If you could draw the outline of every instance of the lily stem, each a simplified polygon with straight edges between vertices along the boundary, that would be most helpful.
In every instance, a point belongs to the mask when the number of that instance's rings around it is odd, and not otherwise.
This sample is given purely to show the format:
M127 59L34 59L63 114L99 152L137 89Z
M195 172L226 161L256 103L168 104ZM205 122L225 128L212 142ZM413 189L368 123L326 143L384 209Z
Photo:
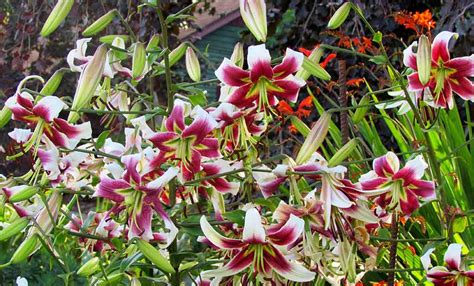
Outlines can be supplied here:
M395 210L392 215L391 228L391 241L390 252L389 265L389 269L395 269L396 265L397 251L398 239L397 241L398 233L398 218L397 213ZM395 282L395 272L389 272L387 280L388 282L388 286L394 286Z

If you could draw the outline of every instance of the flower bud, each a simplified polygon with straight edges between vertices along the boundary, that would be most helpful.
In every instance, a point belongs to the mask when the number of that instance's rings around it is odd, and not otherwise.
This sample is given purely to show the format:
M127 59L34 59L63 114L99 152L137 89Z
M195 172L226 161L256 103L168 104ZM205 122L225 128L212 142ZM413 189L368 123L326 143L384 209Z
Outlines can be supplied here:
M340 149L334 154L328 162L328 166L331 167L337 166L339 164L344 160L356 149L357 145L357 141L356 139L352 139L348 142Z
M186 51L187 45L186 43L181 43L181 44L169 53L169 65L170 67L177 63L184 55ZM162 63L164 66L164 61Z
M189 76L192 80L196 82L200 81L201 77L201 71L199 62L197 57L194 51L191 47L188 47L186 51L186 56L185 60L186 64L186 69Z
M158 34L154 34L150 39L147 45L146 50L148 51L153 50L157 48L160 42L160 35Z
M243 44L239 42L234 46L233 52L230 59L234 64L242 68L244 63L244 55Z
M141 286L141 283L138 278L134 277L133 277L130 282L130 285L133 286Z
M99 41L106 44L112 44L112 42L117 38L121 38L124 43L129 41L130 37L127 35L106 35L99 38Z
M38 187L34 186L22 185L24 186L18 186L10 188L4 188L5 193L7 189L11 190L14 188L16 188L9 196L8 200L13 203L23 201L28 199L34 195L39 191Z
M363 107L363 106L362 107L358 107L352 117L352 121L356 124L360 122L364 117L366 113L370 110L370 106ZM370 95L364 95L360 101L359 101L358 105L366 105L367 104L370 102Z
M42 97L43 96L49 96L54 94L58 88L63 78L64 74L64 73L69 70L67 69L62 68L62 69L57 70L49 79L43 87L40 92Z
M135 44L132 62L132 75L133 79L136 79L140 77L145 69L146 63L146 52L144 44L140 42L138 42Z
M265 0L240 0L239 3L241 16L245 24L250 31L258 41L266 42L267 30L266 7Z
M155 248L149 243L141 239L137 239L137 244L138 248L146 258L152 262L156 267L165 272L170 273L175 273L174 269L166 258Z
M111 23L118 13L116 9L113 9L107 13L102 16L93 23L82 32L83 36L88 37L92 36L100 32L104 29Z
M98 257L93 257L84 264L78 269L76 273L80 276L87 277L93 274L98 271L100 267L99 263L100 261Z
M320 60L324 50L318 46L319 47L317 47L310 52L312 53L308 56L308 60L315 64L319 63ZM298 71L295 76L304 80L307 80L311 74L303 68ZM319 66L321 69L323 68ZM327 79L327 75L325 75L326 77ZM318 69L317 66L316 69Z
M39 240L38 234L33 234L33 235L26 238L20 245L16 250L10 260L10 263L14 264L19 263L24 261L37 250L41 242Z
M8 107L4 106L0 112L0 128L2 128L7 124L8 124L11 119L12 115L12 112Z
M419 43L418 50L416 55L418 74L420 82L425 85L429 82L431 71L431 45L429 39L423 34L419 39Z
M22 217L17 219L4 228L0 231L0 241L3 241L21 232L29 223L29 218L25 217Z
M40 32L41 36L45 37L49 36L52 32L54 32L64 19L66 18L70 11L74 2L74 0L58 0L50 15L48 17Z
M336 29L342 25L347 18L351 9L351 5L352 6L350 2L346 2L340 7L337 10L331 18L328 24L328 29Z
M299 166L309 160L315 151L317 150L324 140L328 132L331 115L332 114L324 112L315 124L308 135L303 144L299 152L295 161Z
M87 65L83 72L81 73L72 106L72 109L75 110L88 107L93 96L98 86L102 76L106 62L107 56L107 47L104 45L100 45L97 49L91 61ZM78 112L71 111L67 120L72 123L76 122L80 117Z
M114 273L116 274L109 275L108 274L107 279L100 279L97 284L94 285L101 286L119 285L121 284L120 281L121 281L123 277L123 273Z

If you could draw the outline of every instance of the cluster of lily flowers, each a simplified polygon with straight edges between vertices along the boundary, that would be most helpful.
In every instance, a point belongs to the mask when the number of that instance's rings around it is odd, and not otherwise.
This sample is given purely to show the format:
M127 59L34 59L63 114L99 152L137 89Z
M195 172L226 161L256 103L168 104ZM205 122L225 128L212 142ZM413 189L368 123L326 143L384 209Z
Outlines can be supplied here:
M208 245L215 255L226 260L218 268L202 272L200 278L201 285L253 281L302 282L315 280L316 275L336 284L344 281L357 282L371 267L370 259L376 256L377 248L369 243L369 235L392 221L394 212L408 217L422 205L435 199L435 182L423 179L428 165L420 154L401 166L398 156L391 152L374 160L373 169L355 181L347 179L347 168L323 157L317 150L329 128L330 115L324 114L314 126L295 159L288 156L273 168L262 163L258 156L257 144L261 135L267 131L280 99L295 103L306 81L300 76L305 55L288 48L280 64L272 65L270 53L263 44L248 47L246 70L242 54L237 47L230 59L225 58L215 73L221 84L221 96L217 106L207 108L189 103L183 95L175 94L173 107L157 128L151 128L147 117L129 117L130 126L124 129L125 144L107 138L99 150L94 151L91 125L88 121L78 124L80 109L88 107L92 97L83 90L93 89L92 94L101 96L102 86L90 82L89 74L94 71L102 78L112 78L117 75L139 82L151 69L154 59L148 59L138 73L122 65L116 50L99 47L93 56L86 56L88 39L81 39L67 58L71 71L80 73L78 90L71 107L55 95L36 95L23 87L32 76L20 84L17 92L4 103L12 112L12 119L24 123L25 129L16 129L8 134L18 144L17 155L30 154L36 159L32 170L20 178L3 178L1 185L6 204L21 217L34 217L45 235L52 230L51 220L37 220L45 216L45 209L57 217L63 190L78 191L92 188L93 196L109 202L110 208L104 212L91 212L85 217L73 216L65 228L72 232L87 233L106 238L141 239L158 243L163 250L176 239L179 231L168 210L172 201L191 203L202 197L212 202L217 229L211 225L207 216L203 215L200 224L203 235L198 241ZM447 43L454 33L442 32L432 41L430 67L420 69L420 58L413 50L417 43L410 45L404 53L404 65L415 71L408 76L410 94L416 102L422 100L435 107L453 108L453 91L466 100L474 100L473 84L468 78L474 75L473 56L450 59ZM281 201L273 211L250 202L239 207L246 213L243 226L224 221L225 201L248 190L248 182L262 193L253 196L269 198L275 195L285 186L289 186L289 200ZM445 259L448 267L438 266L428 270L428 279L440 285L445 281L474 277L473 273L461 269L459 246L449 246ZM91 252L114 251L114 244L82 236L80 243ZM116 108L129 110L126 93L113 93L107 100ZM45 189L51 195L46 206L40 195ZM117 37L111 45L124 49L125 43ZM252 32L259 37L267 33L256 26ZM253 14L245 9L258 9L241 3L242 13ZM428 73L427 80L420 81L421 73ZM69 111L69 120L61 118ZM410 106L400 106L407 113ZM365 262L358 251L368 257Z

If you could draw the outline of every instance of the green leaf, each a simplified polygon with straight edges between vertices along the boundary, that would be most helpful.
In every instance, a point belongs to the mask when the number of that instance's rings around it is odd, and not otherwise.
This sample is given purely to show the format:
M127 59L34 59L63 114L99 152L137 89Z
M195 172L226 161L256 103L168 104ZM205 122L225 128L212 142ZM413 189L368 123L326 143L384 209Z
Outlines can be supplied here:
M302 67L309 73L314 76L323 80L327 81L331 80L331 77L329 73L323 68L320 65L313 62L306 57L304 57L303 63Z
M381 32L379 31L375 33L373 37L373 41L377 43L381 43L382 42L382 38L383 36Z
M369 61L370 61L378 65L386 64L387 62L387 60L385 56L383 55L375 55L377 56L373 56Z
M297 117L295 116L291 116L290 119L292 124L293 124L300 134L302 134L304 138L306 138L310 132L310 128L302 121Z
M148 242L141 239L137 239L137 245L139 249L145 257L153 263L156 267L165 272L170 273L175 273L175 270L170 263L167 258L166 258L161 254L159 250L158 250L149 243Z
M103 131L98 137L95 146L97 150L101 149L104 145L106 140L109 136L111 132L111 130L105 130L107 131Z
M239 224L237 225L242 226L244 225L245 211L241 210L233 210L235 211L230 211L223 214L222 213L223 217L233 222Z
M466 216L462 216L454 219L452 227L453 233L463 233L468 225L468 221Z

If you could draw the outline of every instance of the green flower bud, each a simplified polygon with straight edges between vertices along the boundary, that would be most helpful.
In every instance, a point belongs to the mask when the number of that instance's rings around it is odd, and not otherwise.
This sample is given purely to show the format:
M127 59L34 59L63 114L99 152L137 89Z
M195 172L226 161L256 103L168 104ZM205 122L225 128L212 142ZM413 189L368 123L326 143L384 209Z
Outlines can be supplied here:
M28 186L16 192L9 197L9 201L13 203L14 203L26 200L28 199L37 193L39 189L35 186Z
M258 41L265 42L267 35L267 27L266 8L266 4L264 0L241 0L239 5L240 9L241 16L245 24L250 31Z
M79 268L77 271L77 275L85 277L87 277L93 274L98 271L100 267L99 263L100 261L98 257L93 257Z
M315 124L308 135L303 144L299 152L295 161L299 166L309 160L313 154L319 147L323 142L328 132L331 115L332 114L324 112Z
M0 112L0 128L2 128L7 124L8 124L11 119L12 115L12 111L8 108L5 105Z
M48 17L40 32L41 36L45 37L49 36L52 32L54 32L64 19L66 18L70 11L74 2L74 0L58 0L50 15Z
M328 29L336 29L342 25L347 18L351 9L352 6L350 2L346 2L340 7L337 10L331 18L328 24Z
M116 38L120 38L124 41L122 42L128 42L130 39L131 38L127 35L107 35L99 38L99 41L106 44L112 44L112 43Z
M83 36L87 37L92 36L100 32L108 26L113 20L116 16L118 12L115 8L102 16L93 23L82 32Z
M331 79L331 77L328 72L319 65L310 60L306 57L305 56L303 62L302 66L305 71L314 76L323 80L327 81Z
M33 234L33 235L26 238L20 245L14 253L9 263L16 264L24 261L37 250L41 243L39 240L38 234Z
M158 34L154 34L149 41L146 48L147 51L153 50L157 48L160 42L160 35Z
M58 70L49 78L49 79L43 87L40 92L42 96L47 96L52 95L55 93L59 86L63 78L64 74L68 69L63 68Z
M186 69L188 74L191 79L196 82L200 81L201 77L201 71L199 62L197 57L194 51L191 47L188 47L186 51L186 59L185 57Z
M328 76L327 72L318 64L320 60L324 50L319 47L314 48L311 53L307 58L308 60L316 65L316 67L314 68L316 72L321 70L320 69L324 70L324 72L321 72L321 76L327 78ZM303 67L303 69L301 69L297 72L295 76L304 80L307 80L311 74ZM310 69L312 67L306 67ZM329 78L330 80L330 75Z
M3 241L19 233L29 224L30 220L26 217L22 217L17 219L7 226L0 231L0 241Z
M417 63L418 74L420 82L425 85L429 82L431 71L431 45L429 39L423 34L419 39L418 51L416 55Z
M142 74L145 68L146 62L146 52L144 44L140 42L138 42L135 44L132 62L132 76L134 79L139 78Z
M149 243L141 239L137 239L137 244L138 248L146 258L152 262L156 267L165 272L170 273L175 273L175 270L169 262L167 258L166 258L155 248Z
M351 139L351 140L347 142L344 146L335 153L328 162L328 166L331 167L337 166L339 164L349 156L357 147L357 140L355 139Z
M181 43L181 44L169 53L169 63L170 67L177 63L184 55L186 51L188 45L185 43ZM164 61L162 63L164 66Z
M233 52L230 59L234 64L242 68L244 63L244 55L243 44L239 42L234 46Z

